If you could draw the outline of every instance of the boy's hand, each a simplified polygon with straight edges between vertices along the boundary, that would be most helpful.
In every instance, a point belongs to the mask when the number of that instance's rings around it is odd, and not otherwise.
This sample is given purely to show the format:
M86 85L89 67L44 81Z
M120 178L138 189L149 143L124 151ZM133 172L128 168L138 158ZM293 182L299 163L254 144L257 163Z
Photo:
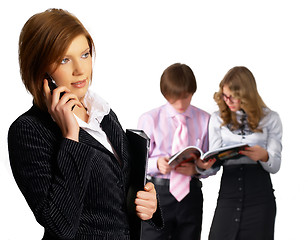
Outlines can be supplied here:
M184 175L189 176L193 176L193 175L197 174L197 172L195 168L195 164L191 162L188 162L181 164L177 167L176 167L175 171Z
M159 157L157 161L157 166L159 170L162 174L168 174L171 170L171 168L169 164L168 165L169 158L167 157Z

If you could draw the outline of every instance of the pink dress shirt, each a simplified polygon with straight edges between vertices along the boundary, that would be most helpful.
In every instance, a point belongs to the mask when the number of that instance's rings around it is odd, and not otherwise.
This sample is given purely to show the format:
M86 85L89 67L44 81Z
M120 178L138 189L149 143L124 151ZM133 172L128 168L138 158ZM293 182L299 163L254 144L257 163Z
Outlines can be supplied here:
M157 160L159 157L166 156L170 157L174 133L177 126L177 122L174 115L178 114L174 108L168 103L145 113L139 117L138 128L144 130L151 140L150 143L148 167L148 175L163 178L169 178L170 174L162 175L157 166ZM208 125L210 117L210 114L194 106L190 105L187 110L183 113L186 117L188 132L188 145L193 145L199 147L204 152L208 151ZM209 175L204 175L202 177L206 177Z

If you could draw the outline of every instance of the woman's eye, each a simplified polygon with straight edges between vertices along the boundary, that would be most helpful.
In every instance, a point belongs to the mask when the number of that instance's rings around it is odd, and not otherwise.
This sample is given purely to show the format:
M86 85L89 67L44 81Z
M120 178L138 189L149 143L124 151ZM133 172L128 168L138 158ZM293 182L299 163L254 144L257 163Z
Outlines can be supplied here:
M89 57L90 53L91 52L87 52L81 56L83 57L81 58L85 58L84 59Z
M70 61L69 60L68 58L64 58L63 60L62 58L61 64L65 64Z

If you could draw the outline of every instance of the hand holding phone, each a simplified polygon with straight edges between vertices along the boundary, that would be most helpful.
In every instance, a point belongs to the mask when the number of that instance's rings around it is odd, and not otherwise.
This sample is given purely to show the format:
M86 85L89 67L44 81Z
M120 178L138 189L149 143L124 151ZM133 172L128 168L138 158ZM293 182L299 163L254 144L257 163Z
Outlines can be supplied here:
M59 87L64 91L60 92L60 96L59 100L55 99L52 95L54 90L58 87L50 74L46 73L44 79L43 90L45 94L46 105L50 114L55 122L57 123L61 130L64 137L71 139L78 142L79 140L79 126L74 115L69 111L64 111L65 109L69 109L73 110L76 105L81 108L82 106L80 102L76 96L72 93L64 86ZM50 95L48 92L50 89ZM46 83L45 78L47 81Z
M47 71L44 78L48 80L48 85L50 89L51 95L53 94L53 90L57 88L58 87L56 83L52 77ZM60 95L60 99L65 93L65 92L61 92Z

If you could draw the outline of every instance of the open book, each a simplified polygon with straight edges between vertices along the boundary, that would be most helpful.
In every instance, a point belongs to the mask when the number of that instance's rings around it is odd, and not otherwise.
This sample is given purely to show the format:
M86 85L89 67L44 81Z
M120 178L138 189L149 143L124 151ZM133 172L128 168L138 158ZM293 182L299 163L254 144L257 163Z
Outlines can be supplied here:
M249 146L246 144L235 144L237 145L232 145L225 147L220 148L210 151L203 153L201 149L195 146L189 146L185 148L181 151L170 157L170 159L168 163L172 168L175 168L181 164L185 162L187 162L194 161L200 157L204 162L206 162L215 157L216 161L212 167L217 167L222 165L226 160L240 158L238 157L242 156L239 152L240 150L244 150L244 148Z

